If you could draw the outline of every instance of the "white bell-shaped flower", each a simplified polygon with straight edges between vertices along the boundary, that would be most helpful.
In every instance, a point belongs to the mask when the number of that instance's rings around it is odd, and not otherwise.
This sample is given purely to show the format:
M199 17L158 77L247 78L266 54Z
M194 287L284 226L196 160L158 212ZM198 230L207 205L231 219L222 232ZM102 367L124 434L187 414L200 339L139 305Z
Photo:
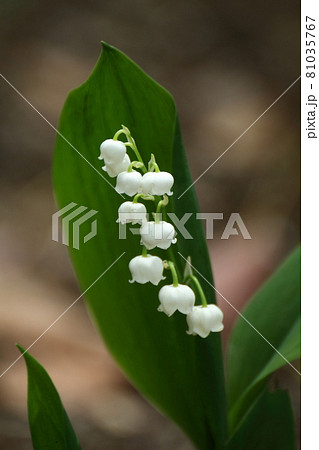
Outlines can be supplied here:
M117 183L115 189L120 194L124 193L130 196L132 196L140 192L141 181L142 177L141 173L134 170L130 172L124 171L119 174L117 178Z
M177 310L184 314L189 314L193 309L195 302L195 295L193 291L190 287L186 285L178 284L177 286L171 285L166 285L161 288L159 292L159 299L161 304L158 308L158 311L163 312L169 316L169 317Z
M166 172L148 172L143 175L141 187L142 193L152 195L161 195L159 196L166 194L170 196L174 193L170 192L174 182L174 178L170 173Z
M117 176L122 172L127 170L131 162L129 157L126 153L123 159L123 160L117 163L105 163L105 166L102 167L102 171L103 170L112 178L116 177Z
M132 283L135 281L139 283L144 284L150 282L156 286L160 281L166 279L163 276L163 261L159 257L151 255L145 255L147 256L140 255L142 256L137 256L132 259L129 264L129 268L131 272L132 276L132 280L129 281Z
M122 141L117 141L112 139L108 139L104 141L103 141L101 145L100 146L100 151L101 153L99 159L104 159L105 163L108 164L118 163L122 161L126 153L126 147Z
M147 212L145 205L141 203L136 203L128 201L120 205L118 212L118 218L117 222L123 223L130 223L134 224L139 223L144 224L147 220L146 216Z
M144 223L140 229L141 239L141 243L149 250L153 249L156 247L163 249L168 249L172 243L176 243L176 233L175 229L172 224L165 221L160 221L157 223L152 221Z
M205 307L203 306L195 306L192 311L188 314L186 319L189 327L188 334L193 335L198 335L203 338L206 338L210 332L219 332L223 330L224 326L222 322L223 320L223 313L218 306L214 304L210 304Z

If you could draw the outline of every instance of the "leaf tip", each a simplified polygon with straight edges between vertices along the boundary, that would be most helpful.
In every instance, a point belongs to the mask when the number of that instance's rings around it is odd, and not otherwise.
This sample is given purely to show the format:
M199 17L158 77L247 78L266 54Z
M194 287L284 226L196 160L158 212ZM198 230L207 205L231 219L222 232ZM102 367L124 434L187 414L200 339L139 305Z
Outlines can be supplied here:
M16 343L15 344L15 345L22 354L23 356L23 353L27 352L26 351L20 344Z
M26 363L27 361L30 357L30 356L27 351L27 349L26 349L18 343L16 343L15 346L17 347L21 354L19 358L19 360L22 356L25 360Z
M113 46L109 44L102 40L100 41L102 48L102 50L111 51L116 51L116 48Z

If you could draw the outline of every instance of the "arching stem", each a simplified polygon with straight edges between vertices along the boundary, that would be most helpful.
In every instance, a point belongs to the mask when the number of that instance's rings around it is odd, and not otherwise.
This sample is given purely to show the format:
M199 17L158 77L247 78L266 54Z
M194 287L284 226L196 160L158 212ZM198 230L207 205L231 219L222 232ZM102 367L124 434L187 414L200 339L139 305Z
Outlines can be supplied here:
M187 284L191 279L196 287L199 294L200 299L203 307L207 307L207 302L206 297L203 290L197 277L193 275L190 275L187 279Z
M170 271L171 270L173 282L173 286L176 287L179 285L177 272L174 263L172 261L168 261L167 263L169 267Z

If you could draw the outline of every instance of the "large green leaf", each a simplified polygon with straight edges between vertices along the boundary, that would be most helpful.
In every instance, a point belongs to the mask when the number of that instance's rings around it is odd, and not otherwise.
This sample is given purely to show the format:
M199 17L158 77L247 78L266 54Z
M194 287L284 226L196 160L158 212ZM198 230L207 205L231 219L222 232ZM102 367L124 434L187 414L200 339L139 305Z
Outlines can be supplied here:
M227 386L228 392L230 428L234 427L245 411L254 400L267 381L269 375L287 363L295 360L300 357L300 248L297 248L276 272L256 294L241 314L254 326L249 325L243 318L238 318L229 341L227 370L228 374L228 382Z
M277 390L271 393L266 390L258 397L241 422L227 445L227 450L294 450L295 443L294 420L289 395L286 391L281 390Z
M176 314L168 319L164 314L157 312L159 287L149 285L129 284L128 261L141 252L138 236L128 235L126 240L118 239L117 210L123 200L96 171L102 174L101 164L98 160L99 146L104 139L109 138L124 124L129 127L145 162L153 152L161 169L173 173L175 178L174 195L167 211L175 211L180 218L186 212L196 213L197 207L194 190L190 189L179 201L178 197L191 183L182 143L175 105L172 97L123 54L112 47L103 43L101 56L90 78L80 87L69 94L61 115L54 159L54 183L57 200L60 208L74 202L98 211L98 235L77 250L70 248L72 259L81 288L85 289L125 251L125 255L86 293L88 304L98 328L109 349L133 384L155 405L180 425L199 448L207 449L221 448L226 438L226 425L225 400L220 336L215 334L206 339L186 335L185 315ZM194 215L186 225L195 240L185 240L179 235L173 250L176 256L178 250L186 257L190 255L195 266L212 283L212 278L209 258L201 224ZM207 284L204 288L209 299L214 302L214 292ZM87 162L68 144L70 143L85 157ZM178 256L179 272L183 269L182 260ZM159 250L157 254L167 259L167 253Z
M17 346L23 355L26 363L28 374L28 409L29 423L34 450L79 450L81 449L69 419L64 408L59 395L47 372L31 355L18 345Z

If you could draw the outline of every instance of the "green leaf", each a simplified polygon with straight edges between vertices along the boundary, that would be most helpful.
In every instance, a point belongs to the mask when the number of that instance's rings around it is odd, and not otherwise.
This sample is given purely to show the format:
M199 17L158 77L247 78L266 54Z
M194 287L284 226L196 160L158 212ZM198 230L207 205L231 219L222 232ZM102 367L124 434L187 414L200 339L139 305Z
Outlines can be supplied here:
M19 345L17 345L25 360L28 373L28 409L29 423L34 450L49 450L53 449L66 450L81 450L80 446L69 419L64 408L59 395L47 372L34 358Z
M254 326L249 325L243 318L239 318L233 329L230 339L227 358L228 378L227 388L228 392L230 429L232 430L247 409L263 388L272 373L287 363L295 360L300 357L300 248L297 248L276 272L256 294L241 314Z
M98 232L96 237L81 245L80 250L70 249L71 256L81 288L85 291L123 252L127 252L86 293L88 304L101 335L114 357L132 382L152 403L181 426L200 449L221 448L226 438L226 408L220 336L216 333L205 340L187 335L185 316L176 313L170 318L157 311L159 286L147 284L129 283L130 276L128 265L130 259L141 253L139 238L128 231L126 240L118 238L117 209L124 200L102 178L101 163L98 159L100 142L111 137L123 124L130 129L145 163L149 161L153 152L161 170L171 172L175 176L174 193L167 208L167 212L174 211L180 219L185 212L196 213L198 209L194 191L190 189L179 200L178 197L191 183L180 132L175 105L171 95L150 78L137 66L119 51L103 43L101 56L90 78L80 87L69 94L61 115L55 152L53 173L56 196L60 209L72 202L98 211ZM178 255L178 250L186 258L191 255L193 265L212 283L212 278L209 258L201 224L194 215L187 223L187 228L195 240L185 240L180 234L173 251L177 260L179 273L183 274L184 262ZM209 299L214 303L214 292L208 284L203 287ZM89 164L63 139L62 134L85 158ZM156 254L167 260L167 252L158 250ZM151 202L146 202L148 211Z
M271 393L265 390L257 399L241 422L227 445L227 450L295 450L294 421L289 395L287 391L277 390Z

